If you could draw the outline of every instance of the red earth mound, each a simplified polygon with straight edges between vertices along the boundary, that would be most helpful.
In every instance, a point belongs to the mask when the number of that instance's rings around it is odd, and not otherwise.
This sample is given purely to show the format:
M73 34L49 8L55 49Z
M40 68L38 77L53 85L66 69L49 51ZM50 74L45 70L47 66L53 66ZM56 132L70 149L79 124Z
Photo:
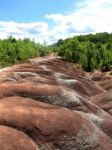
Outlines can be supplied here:
M106 73L101 73L87 74L80 70L76 68L75 64L64 62L59 58L55 56L50 56L41 58L31 59L25 64L15 65L11 67L0 70L0 150L68 150L112 150L112 123L111 86L111 82L110 83L109 88L104 88L107 87L104 83L111 81L111 80L111 75Z

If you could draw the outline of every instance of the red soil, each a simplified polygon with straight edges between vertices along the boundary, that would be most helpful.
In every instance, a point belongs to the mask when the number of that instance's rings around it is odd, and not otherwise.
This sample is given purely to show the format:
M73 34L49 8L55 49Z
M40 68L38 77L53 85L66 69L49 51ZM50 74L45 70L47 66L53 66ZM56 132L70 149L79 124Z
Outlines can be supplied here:
M79 69L77 69L75 65L71 63L64 62L59 58L50 56L48 57L38 58L29 60L29 62L25 64L18 65L5 69L0 69L0 150L112 150L112 107L111 84L111 75L107 73L101 73L99 72L88 74L85 73Z

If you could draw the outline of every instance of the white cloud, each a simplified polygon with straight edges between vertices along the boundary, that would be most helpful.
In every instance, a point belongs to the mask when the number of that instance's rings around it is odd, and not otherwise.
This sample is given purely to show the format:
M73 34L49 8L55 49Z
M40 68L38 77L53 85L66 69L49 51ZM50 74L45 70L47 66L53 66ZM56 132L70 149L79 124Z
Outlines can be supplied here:
M0 38L4 38L8 36L8 35L12 35L17 38L22 38L26 37L33 38L37 41L39 42L43 42L44 40L49 43L55 42L56 41L61 38L65 39L65 38L76 35L83 34L93 33L100 32L112 32L112 21L111 17L112 11L112 0L95 0L89 1L91 0L86 0L81 3L80 1L77 5L77 9L76 9L70 13L65 15L66 14L59 14L61 13L55 14L46 14L45 17L46 18L51 20L54 24L51 29L47 22L40 22L26 23L6 22L0 22Z
M16 38L29 38L33 39L33 37L36 41L41 42L42 42L47 39L43 39L47 37L44 37L48 31L48 24L43 22L39 22L27 23L18 23L10 21L11 22L0 22L0 38L5 38L10 35L11 35Z
M77 5L77 9L69 14L65 15L61 14L46 14L46 18L51 19L52 19L55 24L55 25L53 28L52 32L55 33L56 36L57 32L60 36L60 37L65 38L75 35L92 33L101 32L112 32L112 21L111 17L112 11L112 0L97 0L89 1L91 0L86 0L82 3L80 3Z

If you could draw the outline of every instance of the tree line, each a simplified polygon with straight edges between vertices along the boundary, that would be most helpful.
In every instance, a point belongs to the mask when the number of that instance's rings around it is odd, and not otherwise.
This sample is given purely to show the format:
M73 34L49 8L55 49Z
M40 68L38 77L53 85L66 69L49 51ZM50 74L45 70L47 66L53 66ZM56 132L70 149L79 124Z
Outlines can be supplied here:
M112 66L112 33L108 34L110 33L103 32L105 33L98 33L94 34L84 35L77 36L63 40L62 39L58 40L58 42L52 45L55 51L57 51L59 55L63 57L64 60L71 62L80 64L84 69L84 70L88 71L92 71L95 69L101 69L102 71L106 71L111 70Z
M11 36L6 39L2 40L1 38L0 43L0 67L10 66L10 65L18 63L22 63L26 61L27 59L36 57L48 55L46 54L50 53L49 50L46 45L38 43L35 42L30 40L31 39L26 39L28 38L21 40L23 39L19 39L17 40Z
M75 36L70 38L64 39L66 40L59 39L58 42L48 46L48 45L37 43L36 42L29 39L18 39L18 40L12 37L11 36L6 39L2 40L1 38L0 43L0 67L9 66L13 64L26 62L27 59L41 56L49 55L47 54L54 52L58 54L60 56L66 61L72 62L81 65L85 71L94 71L94 69L100 69L103 71L107 71L111 70L112 66L112 33L108 33L104 32L105 33L100 33L85 35Z

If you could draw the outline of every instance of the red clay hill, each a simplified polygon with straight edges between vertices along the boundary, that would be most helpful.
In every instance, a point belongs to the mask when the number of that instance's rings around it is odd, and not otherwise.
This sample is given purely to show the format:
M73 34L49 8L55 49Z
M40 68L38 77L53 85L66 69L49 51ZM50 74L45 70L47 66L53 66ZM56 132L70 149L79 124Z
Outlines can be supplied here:
M25 64L15 65L11 67L0 69L0 150L112 150L112 78L111 73L102 73L99 71L92 73L85 73L76 67L74 64L65 62L56 56L47 56L47 57L31 59Z

